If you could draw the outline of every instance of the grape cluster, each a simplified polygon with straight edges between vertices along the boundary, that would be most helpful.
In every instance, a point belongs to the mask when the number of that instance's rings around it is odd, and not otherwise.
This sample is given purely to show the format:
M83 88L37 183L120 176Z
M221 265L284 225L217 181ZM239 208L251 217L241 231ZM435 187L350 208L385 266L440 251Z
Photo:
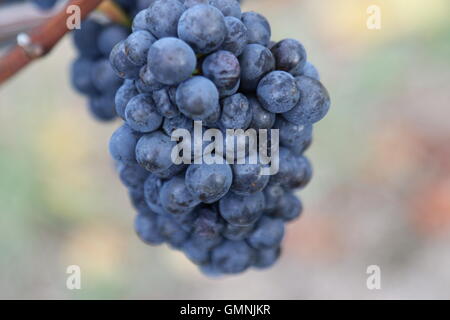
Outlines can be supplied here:
M311 164L303 154L312 141L312 125L327 114L330 104L329 95L321 83L316 69L307 60L305 49L297 40L286 39L276 43L271 41L271 28L266 18L256 12L241 12L240 4L235 0L153 0L148 8L139 12L133 22L133 33L113 47L110 57L111 65L118 76L125 80L115 95L116 113L124 120L124 124L113 133L109 147L121 180L128 189L130 197L138 213L135 222L136 232L143 241L151 245L167 244L181 251L207 275L233 274L242 272L250 267L267 268L274 264L280 255L285 223L296 219L302 211L302 204L293 192L307 185L312 175ZM232 129L278 129L280 138L279 155L280 168L277 174L271 176L262 174L263 164L241 164L174 164L171 159L171 152L176 143L170 136L174 129L182 128L193 131L194 121L202 121L205 128Z
M116 75L111 66L108 59L111 51L117 43L127 38L131 32L131 29L118 23L89 17L82 23L81 28L74 31L73 36L74 43L78 53L78 56L73 63L71 69L71 81L75 89L80 93L88 98L88 104L91 112L96 119L106 121L116 118L115 103L115 97L116 91L120 88L123 83L122 79ZM141 10L150 4L151 0L115 0L115 3L128 15L133 17Z

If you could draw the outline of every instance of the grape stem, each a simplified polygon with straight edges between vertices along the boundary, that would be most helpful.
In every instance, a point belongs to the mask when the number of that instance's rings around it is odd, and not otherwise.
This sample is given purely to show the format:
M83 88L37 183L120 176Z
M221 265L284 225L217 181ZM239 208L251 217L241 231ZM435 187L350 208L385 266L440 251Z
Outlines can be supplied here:
M0 85L5 82L33 61L44 56L50 52L53 48L63 37L67 33L71 31L67 26L67 19L73 13L67 13L67 7L74 5L80 8L81 19L83 19L91 12L97 8L103 0L70 0L64 8L58 13L48 19L39 26L32 30L27 35L21 34L20 36L26 39L30 46L17 45L2 57L0 59ZM31 46L32 52L28 50Z

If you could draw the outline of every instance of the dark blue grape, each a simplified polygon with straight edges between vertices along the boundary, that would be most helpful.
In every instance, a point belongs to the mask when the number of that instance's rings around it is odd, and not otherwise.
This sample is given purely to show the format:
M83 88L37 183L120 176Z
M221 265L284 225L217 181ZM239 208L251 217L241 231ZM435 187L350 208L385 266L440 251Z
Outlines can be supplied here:
M271 214L275 212L279 207L279 204L281 201L285 192L285 191L281 185L273 183L269 183L263 191L266 201L265 213L267 214Z
M225 164L193 164L189 166L186 172L186 185L188 189L196 198L205 203L212 203L217 201L223 197L229 190L233 179L231 168L228 164L224 163Z
M279 247L277 248L272 248L255 250L255 253L254 251L255 256L253 266L257 268L262 269L268 268L274 265L277 261L279 258L281 254L281 248Z
M197 210L198 212L196 219L192 222L193 226L191 237L192 240L197 246L209 249L221 243L223 239L221 235L225 225L224 221L216 211L210 208L205 207Z
M93 83L97 90L103 93L112 93L112 95L115 95L116 90L122 85L123 81L122 79L118 77L112 68L108 60L109 59L102 59L94 63L91 70L92 74Z
M227 240L213 250L211 255L212 263L215 268L223 273L228 274L233 274L242 272L246 270L252 263L254 258L254 254L252 249L243 241L233 241Z
M257 90L257 97L263 107L267 110L274 113L283 113L292 109L300 101L300 92L293 76L286 72L282 71L273 71L265 76L259 83Z
M234 193L245 196L253 194L261 191L265 188L268 183L270 179L270 175L262 175L264 166L259 163L255 164L249 164L249 158L246 158L244 164L236 164L232 165L233 175L233 183L231 189Z
M135 224L135 230L140 239L146 243L152 245L158 245L164 242L164 239L159 230L160 228L158 224L158 216L153 213L148 212L144 214L140 213L136 216L134 226Z
M198 244L191 240L189 240L183 245L182 249L188 259L194 263L198 265L201 265L208 262L210 257L210 253L209 249L198 245Z
M182 40L175 38L164 38L155 42L150 48L148 54L148 65L156 80L167 85L176 85L189 78L196 68L196 57L194 51Z
M320 82L312 78L305 76L295 77L301 97L299 103L291 110L283 114L283 117L287 120L295 124L301 125L302 124L311 124L319 121L328 113L330 106L330 98L327 90Z
M176 117L180 115L180 113L176 105L176 87L166 87L159 90L154 91L152 95L154 101L157 109L160 114L167 119L171 119Z
M128 103L131 99L139 94L134 84L134 81L130 80L125 80L123 84L117 91L115 97L115 106L117 115L121 117L123 119L125 119L125 109Z
M125 115L126 123L134 130L139 132L146 133L151 132L157 130L161 126L163 119L157 111L154 103L150 95L141 94L134 97L129 101L125 110Z
M154 94L152 93L165 87L162 83L158 82L151 70L149 69L148 65L144 65L141 69L139 73L139 78L136 82L136 87L140 93Z
M81 24L80 29L74 30L73 35L74 43L79 52L80 52L81 56L89 58L98 58L101 54L100 50L99 50L97 41L100 34L102 30L102 25L94 20L92 19L85 19Z
M171 37L177 37L177 30L178 22L181 16L185 9L184 5L180 1L176 0L157 0L152 2L149 7L146 11L146 20L148 27L152 33L154 35L158 38Z
M191 132L192 132L194 124L193 125L193 120L188 118L181 114L173 118L165 118L163 124L163 130L167 135L171 136L173 132L177 129L185 129Z
M258 44L250 44L245 47L243 52L239 59L241 70L241 88L245 91L254 91L257 87L260 80L268 73L274 70L275 66L275 61L271 51L267 48Z
M236 56L240 56L244 50L248 42L248 38L247 37L248 31L247 27L243 24L241 20L234 17L225 17L225 22L227 30L227 34L223 43L221 49L228 51L232 53Z
M221 101L222 108L222 112L219 121L219 126L225 129L247 129L252 121L252 110L249 103L247 98L242 94L239 93L232 96L226 98Z
M192 211L200 202L191 194L187 188L185 183L184 178L177 176L165 182L161 190L160 197L160 201L164 210L171 214L177 215L186 214Z
M178 88L176 94L176 103L180 111L186 116L194 120L199 120L213 122L217 121L220 114L219 101L219 94L217 89L213 82L204 77L196 76L182 83Z
M158 231L165 241L173 247L178 249L182 247L187 240L190 235L182 229L175 220L171 217L167 215L157 215L158 223Z
M320 81L320 76L318 71L315 66L311 63L307 61L302 70L296 71L291 73L295 76L306 76L314 79L318 81Z
M254 230L248 239L249 244L256 249L261 249L274 248L279 246L284 236L284 222L280 219L276 219L264 216L258 222Z
M135 32L141 30L151 32L151 28L150 27L147 23L146 14L147 16L147 10L145 9L143 10L141 10L134 18L132 24L132 31Z
M300 157L296 156L295 160L292 164L293 169L292 170L292 174L288 182L287 187L293 189L304 188L311 180L313 172L311 164L307 158L303 156Z
M110 53L116 44L126 39L129 33L129 32L126 28L116 24L112 24L104 28L99 35L98 40L98 47L102 55L107 57Z
M175 142L172 142L170 138L160 131L156 131L149 134L143 135L139 140L136 146L136 161L150 172L162 172L170 168L173 163L171 159L171 154L172 150L175 146Z
M276 69L294 73L298 70L303 70L307 59L307 55L303 45L296 40L292 39L284 39L273 46L271 50L274 56L276 63Z
M297 219L301 214L303 209L301 201L296 197L294 193L290 192L285 192L282 197L278 200L276 209L271 215L274 217L282 219L287 222Z
M231 192L221 199L219 203L220 213L222 216L228 223L239 226L247 226L251 225L257 221L261 216L263 210L265 206L265 199L263 193L259 192L253 194L248 196L241 196Z
M109 60L110 60L111 65L118 76L124 79L139 79L139 74L140 68L132 63L129 59L126 52L125 47L125 41L121 41L115 46L111 52Z
M240 78L240 67L238 59L231 53L227 51L217 51L206 58L202 65L203 74L215 84L219 92L220 97L225 97L234 94L238 89Z
M114 119L116 115L114 103L114 95L110 93L105 94L91 96L89 99L89 109L92 115L98 120L104 121L108 121Z
M220 10L224 16L231 16L240 19L241 17L241 10L239 2L235 0L209 0L209 4L214 6Z
M72 84L76 90L84 94L89 95L95 95L99 93L94 85L91 71L93 68L94 62L91 60L86 58L80 57L72 63L71 74L71 80Z
M137 66L143 66L147 61L147 57L150 46L157 40L153 35L148 32L143 30L139 30L129 35L125 42L125 49L128 54L128 58L131 62Z
M113 134L110 140L109 146L109 150L111 155L114 160L119 161L123 163L135 163L136 159L135 154L135 150L137 142L139 138L138 134L132 131L129 126L123 125L116 130Z
M275 123L274 128L279 129L279 136L281 145L285 146L291 149L291 150L295 150L294 154L301 154L308 146L312 138L312 129L313 129L311 124L299 125L294 124L288 121L281 117L278 117Z
M123 184L127 187L131 189L136 189L142 186L148 177L150 173L136 163L120 163L118 167L119 176Z
M144 198L146 203L151 210L158 214L165 214L165 212L160 201L160 194L163 184L162 180L153 174L149 174L148 178L145 180L144 187Z
M252 120L249 127L256 129L268 129L272 128L276 120L276 116L275 114L264 109L259 102L256 97L251 95L247 96L250 106L252 110Z
M221 46L225 39L227 31L223 14L216 8L212 6L200 4L187 10L182 14L178 24L178 36L192 47L196 53L207 54L217 50Z
M248 29L248 43L253 44L259 44L266 47L269 45L271 36L271 28L269 23L265 17L255 12L246 12L242 14L242 21Z

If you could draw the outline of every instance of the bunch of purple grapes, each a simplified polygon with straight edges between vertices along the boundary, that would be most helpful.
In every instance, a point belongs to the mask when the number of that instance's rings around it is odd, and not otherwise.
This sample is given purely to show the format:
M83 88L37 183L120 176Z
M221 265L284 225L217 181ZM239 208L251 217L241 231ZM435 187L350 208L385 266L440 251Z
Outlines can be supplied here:
M81 23L81 28L73 31L73 39L78 55L72 65L71 72L71 81L75 90L87 97L89 109L95 118L102 121L108 121L116 118L115 103L115 95L117 91L123 83L123 80L115 74L109 62L109 56L111 51L116 44L129 36L132 30L125 26L105 19L91 16ZM129 16L133 18L138 12L145 8L150 4L151 0L115 0L115 3Z
M302 204L293 192L306 186L312 177L312 168L304 153L312 141L312 125L323 118L329 110L330 100L327 91L320 82L317 70L308 62L304 46L294 39L286 39L275 43L271 41L271 28L266 18L255 12L242 12L237 0L153 0L149 7L136 14L133 23L133 32L114 46L110 55L112 69L121 80L111 83L102 74L107 67L103 57L85 70L97 70L94 88L108 96L121 84L115 95L115 111L125 122L110 139L110 153L117 164L118 172L138 213L135 222L136 232L143 241L151 245L166 243L173 248L183 251L189 259L208 275L233 274L242 272L250 267L265 268L272 266L280 256L285 223L294 220L301 214ZM279 171L273 175L262 174L269 164L250 163L248 153L244 153L245 162L208 164L195 162L174 164L172 154L177 142L170 138L176 128L192 132L196 121L201 121L205 129L215 128L223 132L229 129L278 129L280 145L277 150L279 157ZM264 142L268 148L270 143L257 139L258 148Z

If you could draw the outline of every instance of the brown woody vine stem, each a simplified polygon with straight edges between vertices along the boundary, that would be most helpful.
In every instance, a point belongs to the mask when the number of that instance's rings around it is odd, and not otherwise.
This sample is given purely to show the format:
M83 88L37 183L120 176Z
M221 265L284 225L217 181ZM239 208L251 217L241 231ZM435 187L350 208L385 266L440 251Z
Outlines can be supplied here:
M61 40L65 34L71 31L67 26L67 20L72 13L67 13L67 7L74 5L80 7L81 19L83 19L99 5L104 0L71 0L59 13L45 21L42 25L32 30L27 34L20 35L19 39L21 43L13 48L4 56L0 58L0 85L16 74L34 60L44 56L51 51L54 46Z

